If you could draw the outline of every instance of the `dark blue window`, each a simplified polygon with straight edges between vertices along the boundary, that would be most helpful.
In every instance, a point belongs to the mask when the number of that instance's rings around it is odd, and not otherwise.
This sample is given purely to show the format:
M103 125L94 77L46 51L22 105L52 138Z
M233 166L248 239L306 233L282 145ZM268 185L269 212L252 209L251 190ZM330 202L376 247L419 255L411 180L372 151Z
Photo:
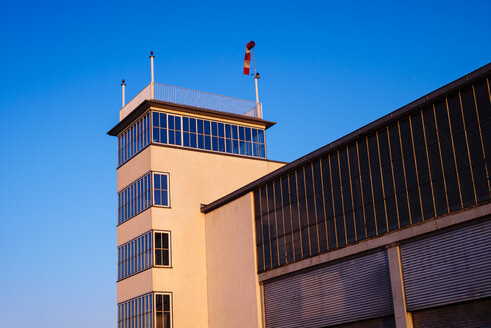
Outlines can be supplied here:
M204 131L205 149L207 150L211 150L211 122L209 121L204 121Z
M152 232L150 231L118 247L118 280L120 280L149 268L153 265L152 253Z
M118 304L118 328L134 327L149 328L154 328L154 293L149 293ZM159 294L159 295L168 297L170 302L170 295L166 294ZM169 316L170 314L170 308L169 310ZM164 327L170 327L169 325Z
M153 112L151 117L152 121L151 125L153 135L152 140L156 143L177 145L192 148L256 157L265 158L265 152L264 130L257 129L243 126L182 116L171 115L157 112Z
M185 117L182 118L183 124L183 146L187 147L196 148L197 146L196 122L196 119Z
M189 129L190 141L190 147L195 148L197 147L197 142L196 123L196 119L192 118L190 118L189 121L189 125L190 131Z
M118 225L126 221L132 217L145 210L151 206L150 197L151 188L150 187L150 173L149 173L139 179L118 193Z
M154 189L153 187L154 193L154 205L163 206L169 206L168 183L168 174L153 173Z
M125 132L118 136L118 166L123 164L147 146L150 142L150 115L151 114L147 113L130 126Z
M154 253L155 259L155 266L170 266L170 232L155 232L155 249Z
M124 279L147 269L153 266L159 266L170 267L171 263L170 240L170 232L166 231L150 231L118 247L118 280Z

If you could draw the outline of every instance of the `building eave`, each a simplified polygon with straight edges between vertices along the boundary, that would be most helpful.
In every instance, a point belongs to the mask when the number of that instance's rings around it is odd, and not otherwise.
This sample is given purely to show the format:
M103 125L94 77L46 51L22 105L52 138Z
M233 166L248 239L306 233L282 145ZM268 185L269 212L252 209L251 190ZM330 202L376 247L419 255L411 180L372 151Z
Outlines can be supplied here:
M263 126L267 129L276 124L276 122L269 121L248 116L235 114L212 110L188 106L182 105L156 100L145 100L122 120L106 133L111 136L117 136L122 132L138 118L143 114L151 107L163 109L168 109L191 114L197 114L204 115L218 119L223 119Z

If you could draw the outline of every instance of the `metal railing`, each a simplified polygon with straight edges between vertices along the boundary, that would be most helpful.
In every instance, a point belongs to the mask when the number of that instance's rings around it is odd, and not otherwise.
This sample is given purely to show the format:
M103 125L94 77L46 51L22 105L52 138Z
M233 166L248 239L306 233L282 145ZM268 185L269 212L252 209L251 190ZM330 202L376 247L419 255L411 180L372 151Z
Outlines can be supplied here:
M152 98L152 83L150 83L135 97L122 108L120 112L120 119L124 118L142 102L146 99L153 99L181 105L230 113L258 118L262 118L262 104L251 101L194 90L157 83L153 83L154 89Z

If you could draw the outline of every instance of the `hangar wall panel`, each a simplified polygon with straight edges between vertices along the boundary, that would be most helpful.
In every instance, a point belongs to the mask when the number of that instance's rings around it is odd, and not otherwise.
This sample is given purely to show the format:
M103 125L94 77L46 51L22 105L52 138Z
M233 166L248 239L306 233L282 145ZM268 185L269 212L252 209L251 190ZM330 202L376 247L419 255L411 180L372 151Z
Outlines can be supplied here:
M321 327L392 315L393 309L387 256L384 250L312 270L265 283L264 287L266 328L289 327Z
M491 327L491 317L490 313L491 305L491 298L486 298L488 299L449 305L450 306L446 306L417 311L412 314L414 328L442 328L457 327L474 328Z
M401 258L408 311L412 311L454 303L479 299L491 296L491 221L489 216L475 224L456 229L410 242L401 246Z

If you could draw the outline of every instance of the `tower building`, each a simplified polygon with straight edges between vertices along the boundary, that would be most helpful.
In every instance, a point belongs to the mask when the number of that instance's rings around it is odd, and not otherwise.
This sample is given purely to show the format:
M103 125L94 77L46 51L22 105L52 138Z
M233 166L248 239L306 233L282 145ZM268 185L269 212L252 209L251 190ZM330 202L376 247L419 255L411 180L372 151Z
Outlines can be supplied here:
M301 328L424 327L491 327L491 146L491 64L488 64L291 163L267 160L265 131L275 123L262 119L262 107L259 103L159 84L153 81L127 104L123 101L119 123L107 133L118 138L117 190L118 194L118 278L117 283L118 327Z
M156 83L152 82L120 110L120 122L107 133L118 138L118 166L117 170L118 216L117 234L118 262L117 297L119 327L174 327L208 327L205 227L204 215L200 211L200 205L209 203L262 176L284 165L284 163L267 160L265 131L275 123L262 120L261 104L254 102Z

